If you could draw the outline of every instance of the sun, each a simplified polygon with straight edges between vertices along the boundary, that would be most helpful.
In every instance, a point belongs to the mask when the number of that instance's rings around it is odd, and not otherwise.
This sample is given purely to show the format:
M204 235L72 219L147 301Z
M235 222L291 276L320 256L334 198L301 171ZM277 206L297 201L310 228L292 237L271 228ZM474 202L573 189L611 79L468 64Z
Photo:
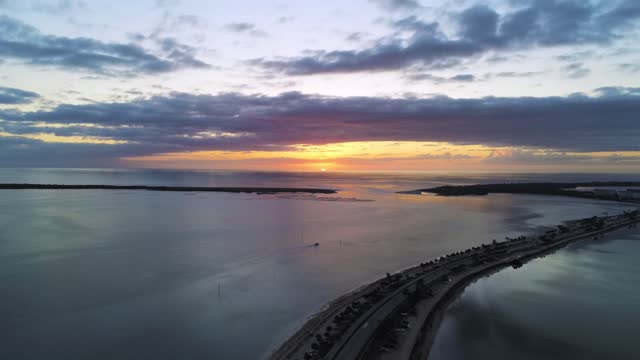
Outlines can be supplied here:
M326 170L326 168L321 168L320 170L321 172L325 172Z

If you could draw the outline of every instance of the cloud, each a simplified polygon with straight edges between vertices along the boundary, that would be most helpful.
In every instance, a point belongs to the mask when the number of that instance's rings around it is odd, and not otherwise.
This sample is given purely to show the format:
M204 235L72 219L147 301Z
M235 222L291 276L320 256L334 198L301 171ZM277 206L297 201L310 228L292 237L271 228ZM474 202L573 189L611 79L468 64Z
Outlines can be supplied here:
M588 51L584 51L574 52L558 56L555 57L556 60L570 62L575 62L587 59L593 57L594 55L593 51L586 50Z
M348 35L347 35L346 39L347 41L356 42L362 41L366 35L366 33L360 32L353 32Z
M514 165L521 164L550 166L551 165L588 165L592 166L596 165L601 166L605 165L609 166L615 163L627 165L640 165L640 156L630 155L622 156L618 154L614 154L606 156L587 154L580 154L546 150L518 149L498 149L492 151L490 155L482 160L484 163Z
M631 73L635 73L640 72L640 63L623 63L617 65L618 69L622 70L623 71Z
M595 92L601 96L617 97L624 96L640 96L640 88L626 87L601 87L596 89L595 88Z
M584 67L585 66L581 63L572 63L563 67L563 69L566 73L568 77L575 79L586 77L590 72L590 70Z
M23 167L27 166L44 167L50 166L56 164L60 166L79 167L95 166L100 167L116 167L122 164L118 159L126 154L136 152L134 146L123 145L119 146L113 146L93 144L68 144L48 143L36 140L16 137L0 137L0 162L3 166L10 167Z
M257 37L262 37L267 36L267 33L261 30L258 30L254 24L245 22L233 22L224 26L225 30L241 34L246 34Z
M208 68L209 64L195 58L193 47L188 52L184 46L180 49L172 48L158 56L135 44L108 43L88 38L73 38L42 34L39 30L20 21L4 15L0 15L0 56L20 60L29 65L46 66L52 66L70 70L77 70L93 72L106 75L121 76L133 76L141 74L160 73L173 71L186 68Z
M55 148L92 149L85 157L97 156L101 159L203 150L248 151L294 150L296 144L318 145L354 141L406 141L447 142L457 144L480 144L493 147L519 147L567 152L616 151L640 151L640 130L636 117L640 110L640 88L608 88L597 89L598 96L574 95L566 97L453 99L446 97L396 99L373 97L354 97L338 98L289 92L274 96L237 94L201 95L178 93L117 103L96 103L80 105L60 105L50 110L23 112L16 110L0 110L0 132L6 133L0 143L5 143L11 133L15 137L46 133L61 137L97 139L111 139L122 144L103 145L95 144L42 144L29 142L29 154L49 159L53 157L62 161L68 153ZM22 156L22 149L14 148L16 157Z
M196 50L195 48L181 43L176 39L171 37L155 38L156 43L160 45L161 49L164 51L166 58L185 67L198 68L211 68L212 66L194 57Z
M286 23L291 22L295 20L295 17L291 16L282 16L277 19L278 24L279 23Z
M472 82L478 80L475 76L471 74L460 74L449 77L444 77L436 76L426 73L411 73L406 76L406 78L412 81L417 81L428 80L433 82L437 84L458 82L459 83Z
M206 24L206 19L205 21L202 17L195 15L183 14L176 16L176 22L180 24L184 24L189 25L194 27L198 27L203 25Z
M87 2L82 0L0 0L0 8L3 8L11 10L26 11L31 11L55 15L67 14L70 12L77 10L84 10L88 8Z
M248 61L250 65L261 67L266 70L291 75L307 75L329 73L342 73L386 71L395 70L416 66L428 67L446 64L454 65L462 59L470 59L491 51L501 51L539 47L576 46L592 44L606 45L625 37L625 33L640 17L637 1L629 0L614 4L553 0L539 1L517 1L527 5L502 15L486 5L476 5L463 10L455 16L458 32L453 36L447 36L436 22L424 22L413 15L395 22L393 27L413 33L408 38L396 33L380 39L371 47L360 50L316 51L309 55L297 57L267 59L261 58Z
M444 152L446 153L436 154L424 154L418 155L414 157L415 159L434 160L462 160L475 159L476 157L470 155L460 154L453 154L449 152Z
M40 97L40 95L34 92L28 91L12 88L4 87L0 87L0 104L24 104L29 103Z
M179 0L155 0L155 6L158 7L169 7L176 6L180 5L181 1Z
M73 1L75 0L59 0L57 1L34 1L31 5L34 11L42 12L52 14L66 14L71 11L77 9L86 9L88 6L86 2L81 0Z
M162 19L148 37L151 38L155 38L164 36L167 34L174 36L176 32L186 30L203 29L207 27L208 21L203 17L191 14L182 14L174 15L165 10L163 14Z
M536 76L542 74L542 72L498 72L500 73L490 74L487 76L492 76L502 78L514 78L531 77Z
M420 4L415 0L368 0L371 2L379 6L383 9L392 11L405 10L414 10L420 8Z
M640 17L640 3L635 0L624 0L619 3L619 5L613 8L608 11L598 19L599 24L602 28L606 28L629 27L632 23Z
M245 32L249 31L254 30L255 26L254 24L243 22L233 22L235 23L230 23L226 25L225 26L226 29L230 31L237 32L242 33L240 32Z

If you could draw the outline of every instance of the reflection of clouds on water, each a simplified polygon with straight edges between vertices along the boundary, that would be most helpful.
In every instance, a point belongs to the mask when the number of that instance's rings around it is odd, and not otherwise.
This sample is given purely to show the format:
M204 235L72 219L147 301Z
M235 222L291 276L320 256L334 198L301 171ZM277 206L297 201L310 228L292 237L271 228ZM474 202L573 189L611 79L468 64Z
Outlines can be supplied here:
M599 241L581 241L546 257L533 260L518 270L506 269L472 284L448 311L434 343L431 359L443 360L472 359L549 359L626 359L636 357L635 328L640 321L636 306L640 298L640 290L636 286L640 276L640 265L636 260L640 253L640 232L636 229L608 233L608 239Z
M513 318L508 312L502 311L499 303L485 302L478 302L476 296L462 301L451 311L451 321L455 322L455 328L448 330L456 332L454 336L446 333L438 334L438 341L447 343L452 352L443 352L441 348L436 347L430 359L445 359L449 360L464 359L569 359L585 358L587 352L583 349L566 341L555 339L541 331L522 327L518 318ZM498 347L500 351L496 351Z
M624 241L640 241L640 233L633 230L638 228L636 227L632 227L625 229L621 229L614 232L599 235L587 241L582 241L570 244L566 249L566 251L573 252L577 252L583 250L589 250L601 253L615 253L614 251L597 248L612 241L620 241L620 234L624 234Z

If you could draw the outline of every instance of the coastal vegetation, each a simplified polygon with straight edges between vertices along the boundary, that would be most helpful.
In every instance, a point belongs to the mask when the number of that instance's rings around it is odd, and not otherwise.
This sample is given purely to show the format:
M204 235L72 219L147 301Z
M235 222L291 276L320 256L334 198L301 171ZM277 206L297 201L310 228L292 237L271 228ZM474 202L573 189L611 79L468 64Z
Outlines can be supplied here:
M487 195L493 193L524 194L549 195L556 195L589 198L608 198L617 200L617 196L615 192L605 195L600 195L593 191L589 190L579 190L578 188L622 187L640 187L640 182L632 181L618 182L611 181L607 182L551 182L529 183L476 184L474 185L451 185L400 192L403 193L412 194L431 193L444 196Z
M0 190L28 190L32 189L37 190L91 190L95 189L104 190L139 190L154 191L177 192L219 192L242 193L270 194L283 193L309 193L334 194L337 192L331 189L309 188L291 188L269 187L198 187L176 186L153 186L131 185L72 185L50 184L0 184Z

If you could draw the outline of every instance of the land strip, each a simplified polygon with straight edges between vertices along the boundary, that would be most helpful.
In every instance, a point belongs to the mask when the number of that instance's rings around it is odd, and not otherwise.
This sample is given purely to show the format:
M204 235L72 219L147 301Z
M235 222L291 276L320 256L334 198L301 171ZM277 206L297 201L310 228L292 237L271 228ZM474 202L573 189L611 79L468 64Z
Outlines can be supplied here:
M271 359L332 359L423 359L427 357L438 323L438 319L447 303L461 289L474 279L507 266L519 267L532 258L545 254L576 240L592 237L621 227L633 225L640 221L639 210L634 210L611 216L594 217L571 221L536 236L522 236L501 242L494 242L444 256L379 280L344 296L329 305L322 313L311 319L279 349L272 355Z
M96 189L101 190L139 190L154 191L177 192L219 192L242 193L272 194L281 193L306 193L335 194L336 190L331 189L309 188L291 188L269 187L197 187L175 186L155 186L133 185L71 185L49 184L0 184L0 190L92 190Z
M624 191L624 196L628 196L628 198L622 198L623 194L615 191L607 192L600 192L589 190L576 190L581 187L587 188L628 187L640 187L640 182L633 182L554 182L532 183L514 183L492 184L458 185L451 185L400 192L406 194L415 194L430 193L445 196L484 195L495 193L524 194L549 195L557 195L587 198L594 198L612 200L634 200L634 196L640 199L640 192L637 196L632 192Z

